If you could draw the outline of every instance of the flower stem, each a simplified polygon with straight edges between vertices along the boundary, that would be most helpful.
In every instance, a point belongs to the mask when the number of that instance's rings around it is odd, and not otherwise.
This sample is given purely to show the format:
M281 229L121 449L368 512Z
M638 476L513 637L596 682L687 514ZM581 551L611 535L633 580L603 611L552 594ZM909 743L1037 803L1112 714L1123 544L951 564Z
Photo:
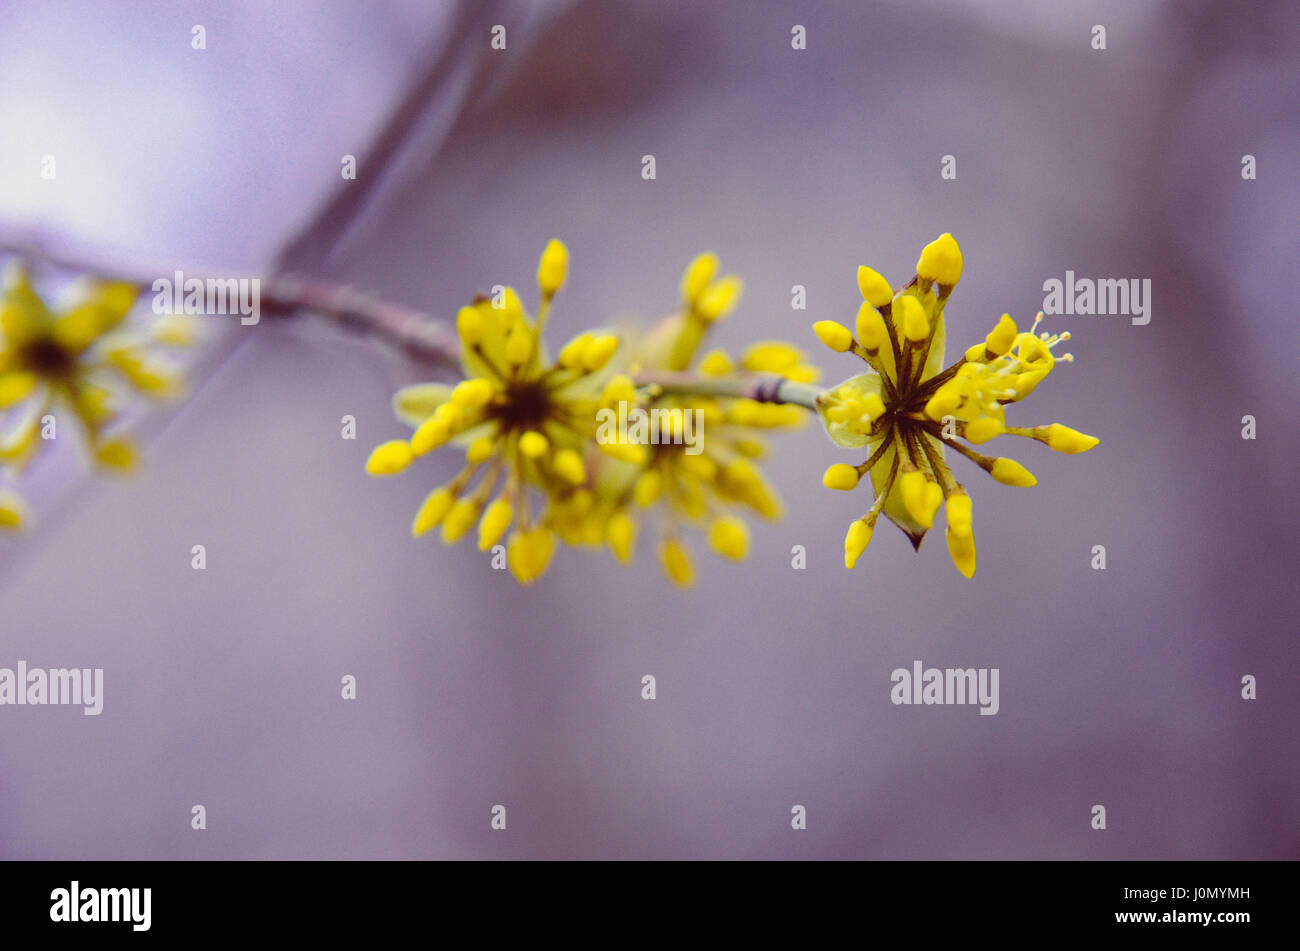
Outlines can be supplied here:
M636 385L656 387L663 394L742 398L769 403L795 405L815 411L817 407L816 401L822 390L814 385L792 381L774 374L711 377L688 373L647 373L636 376Z

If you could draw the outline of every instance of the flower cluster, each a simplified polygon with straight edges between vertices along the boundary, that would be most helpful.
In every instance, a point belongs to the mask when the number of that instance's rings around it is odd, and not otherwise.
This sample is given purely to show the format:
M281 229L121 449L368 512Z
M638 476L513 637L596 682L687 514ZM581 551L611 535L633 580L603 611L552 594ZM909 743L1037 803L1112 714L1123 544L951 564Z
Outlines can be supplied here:
M1004 434L1030 437L1064 453L1085 452L1099 441L1060 424L1030 428L1007 427L1004 408L1027 397L1050 373L1058 361L1071 362L1072 355L1054 356L1053 349L1070 336L1037 333L1041 312L1028 332L1020 332L1009 315L1004 315L990 333L953 364L944 369L944 306L961 276L963 260L959 245L948 233L923 248L913 279L896 294L881 274L861 266L857 278L863 298L854 332L834 321L820 321L813 327L820 340L834 352L852 352L871 368L820 395L817 407L831 439L845 448L867 448L870 456L859 465L835 464L825 471L824 485L836 490L852 490L869 474L875 500L867 512L849 525L845 541L845 564L851 569L867 546L882 511L918 548L941 506L946 507L946 539L954 564L968 578L977 569L970 497L945 464L945 447L951 447L1006 485L1031 487L1037 481L1025 467L1010 458L984 456L958 440L978 445Z
M55 314L33 288L26 270L15 265L8 270L0 297L0 469L16 476L40 452L45 416L66 412L78 422L91 458L102 468L125 471L133 467L137 454L130 440L108 434L120 411L121 398L127 390L160 400L180 393L181 375L155 359L154 346L181 347L192 341L188 326L182 319L157 320L146 330L127 329L125 319L141 292L139 286L123 282L91 282L83 284L71 306ZM0 529L19 529L25 521L25 509L15 493L8 489L0 493Z
M740 515L746 509L768 520L781 516L781 501L757 466L766 452L765 433L804 424L806 411L794 406L760 402L753 398L710 394L707 379L766 373L801 382L815 382L819 374L797 347L781 341L762 341L748 348L736 361L720 348L698 355L708 330L733 310L743 289L740 279L732 275L717 278L719 262L715 254L697 255L681 278L681 309L660 323L632 354L633 367L640 377L671 379L673 374L687 374L698 381L692 386L675 389L670 385L651 383L640 391L642 406L676 420L678 414L694 413L707 436L697 452L673 439L648 446L648 457L630 473L611 473L624 522L634 531L637 510L657 516L660 523L659 560L667 577L680 586L691 585L695 573L693 559L683 537L688 527L706 527L709 546L725 558L738 561L748 556L749 530Z
M415 517L411 530L417 537L440 525L443 542L454 545L478 522L478 548L489 551L510 532L506 545L508 565L520 583L530 584L546 570L554 551L557 528L568 528L591 515L587 452L592 447L606 368L619 348L618 337L604 333L583 333L567 343L552 362L546 354L543 333L553 298L567 277L568 250L559 240L551 240L541 256L537 276L540 298L536 319L530 318L512 287L493 300L481 296L458 313L457 322L465 379L454 387L431 383L404 388L393 398L396 414L415 429L410 439L390 441L376 448L368 458L367 472L379 476L398 474L415 460L450 442L465 448L466 465L454 479L430 492ZM534 493L541 496L540 508L535 513L529 499Z
M682 278L682 308L631 347L621 346L618 334L596 331L578 334L550 361L541 335L555 294L567 277L568 251L559 240L549 242L537 271L540 300L537 319L531 319L510 287L495 301L480 297L457 317L465 379L454 386L430 383L404 388L393 399L397 416L413 428L413 436L380 444L370 455L366 470L377 477L402 472L416 459L449 442L465 447L466 465L454 479L429 493L411 527L417 537L440 525L444 542L455 543L478 522L478 548L489 551L514 527L506 546L507 564L518 581L529 585L547 569L557 541L580 547L607 547L620 562L632 560L642 514L660 515L664 526L658 552L665 571L676 584L690 584L695 571L681 532L688 525L707 526L711 546L726 558L742 559L748 551L748 531L735 509L748 508L769 519L780 515L780 502L757 468L764 430L801 424L804 411L736 396L680 391L654 377L687 374L704 379L732 375L737 368L722 350L696 356L707 329L734 309L742 289L738 277L717 277L718 261L712 253L696 257ZM740 359L741 369L805 381L817 377L800 352L788 344L770 342L751 347ZM600 411L657 412L668 422L658 442L598 438ZM686 413L695 413L707 432L707 448L685 446L671 426L683 427Z

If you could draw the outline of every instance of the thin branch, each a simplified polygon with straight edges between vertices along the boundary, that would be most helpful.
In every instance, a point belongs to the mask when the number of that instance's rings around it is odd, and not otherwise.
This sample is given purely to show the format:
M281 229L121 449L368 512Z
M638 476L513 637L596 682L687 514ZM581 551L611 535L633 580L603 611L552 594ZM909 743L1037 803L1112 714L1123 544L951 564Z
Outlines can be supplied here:
M817 398L823 390L810 384L792 381L774 374L712 377L688 373L651 373L638 375L635 381L638 386L655 386L662 392L668 394L744 398L767 403L796 405L815 411L817 407Z
M395 349L415 362L459 374L461 362L458 336L450 325L423 311L383 299L352 286L325 280L284 275L268 279L262 284L262 307L270 316L290 316L303 311L324 318L343 330L368 336Z

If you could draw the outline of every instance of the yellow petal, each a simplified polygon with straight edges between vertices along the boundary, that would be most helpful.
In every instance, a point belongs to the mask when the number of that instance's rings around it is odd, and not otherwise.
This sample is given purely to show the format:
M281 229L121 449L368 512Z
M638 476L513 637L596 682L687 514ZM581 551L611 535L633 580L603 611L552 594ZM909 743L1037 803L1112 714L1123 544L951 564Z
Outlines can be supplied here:
M402 421L413 427L417 427L432 416L439 407L450 400L453 390L451 386L439 383L423 383L405 387L397 391L392 400L395 415Z

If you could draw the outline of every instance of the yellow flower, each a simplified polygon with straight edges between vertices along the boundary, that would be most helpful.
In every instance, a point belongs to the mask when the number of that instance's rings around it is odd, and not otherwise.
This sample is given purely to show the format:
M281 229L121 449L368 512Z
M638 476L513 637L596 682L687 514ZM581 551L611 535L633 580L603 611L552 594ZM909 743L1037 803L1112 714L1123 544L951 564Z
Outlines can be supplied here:
M946 509L948 549L956 567L969 578L977 567L971 522L971 499L945 464L945 446L950 446L1006 485L1033 486L1036 478L1012 458L983 456L958 440L978 445L1004 433L1033 438L1060 452L1075 453L1092 449L1099 440L1058 424L1028 428L1007 427L1004 406L1024 398L1047 377L1057 361L1071 362L1071 355L1054 356L1053 349L1070 335L1037 334L1041 312L1028 332L1020 332L1006 314L980 344L973 345L955 364L943 369L945 303L961 276L963 262L959 245L948 233L925 247L917 264L917 276L895 294L881 275L866 266L859 269L858 280L863 297L854 332L830 320L817 323L816 335L835 352L851 351L871 368L820 395L817 408L829 435L839 446L870 449L869 458L854 467L839 463L828 468L823 481L830 489L851 490L869 473L875 499L868 512L850 524L845 540L845 565L851 569L868 544L880 513L898 525L918 549L941 506Z
M736 512L747 509L771 520L781 516L781 502L756 465L766 451L763 435L770 430L802 425L804 409L745 398L684 391L651 383L633 392L628 379L625 392L630 407L657 415L660 440L647 444L645 457L622 466L605 466L597 481L598 504L613 515L606 518L608 544L619 561L629 561L638 525L636 511L655 512L663 521L658 556L666 576L681 587L693 583L695 572L690 550L681 538L685 528L706 528L709 545L722 557L740 561L748 555L749 530ZM643 375L694 373L701 379L728 375L737 369L750 374L769 373L805 383L818 379L818 372L797 347L777 340L754 343L736 361L719 349L697 356L707 329L736 305L742 285L734 275L715 280L719 260L712 253L697 256L686 269L682 281L682 307L643 339L630 361L633 370Z
M33 288L24 268L10 267L0 297L0 466L16 473L29 463L45 440L40 439L43 417L52 410L65 411L79 422L91 457L101 467L125 471L133 466L136 452L128 439L107 437L105 432L118 413L117 400L125 388L156 399L178 395L182 377L153 359L151 345L178 346L188 342L188 335L178 334L172 320L157 321L146 331L125 330L123 321L139 296L139 286L122 282L99 282L87 284L75 305L60 313L53 313ZM23 520L7 502L0 526L12 527Z
M416 515L411 530L417 537L440 525L443 542L454 545L478 522L477 545L486 552L505 539L507 562L516 579L527 585L542 575L550 563L557 535L565 541L588 541L595 525L597 545L603 539L588 475L603 381L620 343L615 335L598 332L582 333L564 346L553 362L546 355L543 332L553 296L567 278L568 250L559 240L551 240L541 256L537 275L541 301L535 321L529 317L512 287L493 300L481 296L459 312L457 320L465 379L453 387L433 382L404 388L394 396L395 413L415 430L409 440L392 440L377 447L368 459L367 472L380 477L402 472L415 460L450 442L465 448L466 464L454 480L431 491ZM541 494L541 508L534 513L529 495Z

